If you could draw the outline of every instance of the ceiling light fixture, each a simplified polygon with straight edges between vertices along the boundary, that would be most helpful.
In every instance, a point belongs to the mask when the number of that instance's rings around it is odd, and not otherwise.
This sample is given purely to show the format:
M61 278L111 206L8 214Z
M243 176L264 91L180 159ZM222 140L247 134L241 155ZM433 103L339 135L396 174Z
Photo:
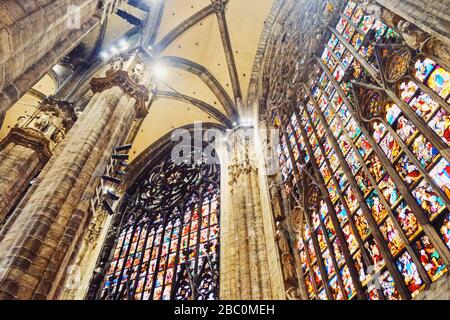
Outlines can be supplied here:
M159 63L157 63L153 66L152 71L152 73L155 78L158 79L163 79L165 78L167 74L167 70L165 66Z
M101 58L105 60L109 58L110 56L107 52L103 51L100 53Z
M129 43L124 39L123 39L119 42L119 46L121 50L127 50L129 47Z
M113 55L117 54L119 51L117 47L116 46L112 46L110 50Z

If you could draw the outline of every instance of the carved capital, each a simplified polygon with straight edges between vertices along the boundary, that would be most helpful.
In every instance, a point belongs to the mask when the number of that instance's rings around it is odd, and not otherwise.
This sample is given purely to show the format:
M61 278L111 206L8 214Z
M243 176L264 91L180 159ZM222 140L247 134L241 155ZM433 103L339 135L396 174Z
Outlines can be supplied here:
M105 77L101 78L95 78L91 80L91 88L94 93L98 93L116 86L120 87L125 93L132 97L136 99L136 118L143 118L148 114L148 109L145 103L149 100L150 94L149 90L145 86L137 84L131 79L127 71L121 70L112 73L108 73Z
M225 4L226 4L228 0L212 0L212 4L215 12L218 13L224 12L225 8Z
M41 163L45 163L51 158L52 154L52 149L50 144L50 140L46 138L43 134L35 130L27 128L14 127L10 131L0 144L0 151L4 149L8 144L12 143L24 146L32 149L36 151L41 162Z

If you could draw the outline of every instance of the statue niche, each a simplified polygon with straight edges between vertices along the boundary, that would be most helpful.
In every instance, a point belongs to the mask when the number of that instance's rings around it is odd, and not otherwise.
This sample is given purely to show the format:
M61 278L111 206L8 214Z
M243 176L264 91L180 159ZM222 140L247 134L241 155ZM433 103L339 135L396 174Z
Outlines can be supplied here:
M275 238L277 242L281 257L281 261L283 272L284 280L286 287L290 287L296 284L296 278L295 261L291 251L287 237L280 222L276 222L276 229Z
M404 20L400 20L398 23L398 28L406 44L413 49L426 55L430 56L435 59L440 63L446 65L444 66L450 67L450 45L442 40L423 31L416 26Z

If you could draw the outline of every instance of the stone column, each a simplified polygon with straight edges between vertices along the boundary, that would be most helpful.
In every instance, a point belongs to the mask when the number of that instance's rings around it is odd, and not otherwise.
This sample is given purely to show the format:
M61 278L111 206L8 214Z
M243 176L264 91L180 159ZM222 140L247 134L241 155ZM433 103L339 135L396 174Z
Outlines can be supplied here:
M41 59L44 55L53 50L54 46L74 31L81 28L96 12L98 0L62 0L44 1L44 5L40 2L27 2L26 4L20 0L10 0L0 2L0 70L2 76L0 76L0 89L4 88L5 84L9 84L28 68Z
M15 218L0 243L0 299L55 299L57 286L66 275L70 258L82 237L90 221L89 210L90 200L94 195L113 148L124 140L135 118L145 116L147 112L146 102L149 98L149 92L145 87L150 83L149 58L144 52L138 51L126 57L113 59L103 78L92 79L91 83L94 96L62 143L56 148L55 153L13 214Z
M261 201L264 196L261 188L258 164L253 137L253 129L238 128L229 134L228 141L229 162L223 163L223 170L222 197L221 234L220 299L249 299L253 300L262 299L276 299L283 295L283 291L280 287L281 294L278 293L273 276L279 273L279 270L271 270L272 264L270 260L277 260L275 253L276 246L273 237L273 230L266 231L264 220L272 217L269 198L267 189L267 201Z
M13 104L59 61L66 55L92 30L100 23L101 16L96 16L98 0L53 0L35 1L9 0L0 2L0 126L6 110Z
M47 162L50 158L57 144L62 141L65 135L71 127L76 119L70 104L64 102L48 99L43 101L35 112L31 115L22 115L15 126L0 144L0 224L20 198L31 180Z

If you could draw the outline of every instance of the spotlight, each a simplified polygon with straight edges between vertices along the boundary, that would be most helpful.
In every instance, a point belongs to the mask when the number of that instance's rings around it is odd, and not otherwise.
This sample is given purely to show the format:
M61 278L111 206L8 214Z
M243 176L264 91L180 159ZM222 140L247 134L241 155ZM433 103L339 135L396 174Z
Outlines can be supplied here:
M159 63L157 63L153 66L152 71L152 73L155 78L158 79L163 79L167 75L167 71L166 67Z
M103 208L107 211L109 215L113 215L114 213L114 211L108 202L109 201L103 200L102 203Z
M109 58L109 54L107 52L103 51L100 53L101 58L105 60Z
M114 192L109 189L106 189L105 192L106 194L111 200L116 201L120 199L121 198L114 193Z
M118 164L120 167L127 167L128 165L129 164L123 161L119 161Z
M129 45L127 41L123 39L123 41L122 39L119 43L119 46L121 50L127 50L129 47Z
M121 180L117 178L109 176L103 175L101 178L104 180L117 184L120 184L121 182Z
M113 149L117 152L123 151L127 151L131 149L132 145L133 144L125 144L127 145L118 146Z
M238 125L236 124L238 123L234 122L231 124L235 127Z
M113 55L117 54L119 50L118 51L117 47L113 46L110 50Z
M242 119L240 123L242 126L249 127L253 126L253 123L251 119Z
M128 160L129 158L130 157L126 154L114 154L110 157L112 157L112 159L117 160Z
M115 169L115 174L120 175L122 176L126 174L125 171L117 169L116 171Z

